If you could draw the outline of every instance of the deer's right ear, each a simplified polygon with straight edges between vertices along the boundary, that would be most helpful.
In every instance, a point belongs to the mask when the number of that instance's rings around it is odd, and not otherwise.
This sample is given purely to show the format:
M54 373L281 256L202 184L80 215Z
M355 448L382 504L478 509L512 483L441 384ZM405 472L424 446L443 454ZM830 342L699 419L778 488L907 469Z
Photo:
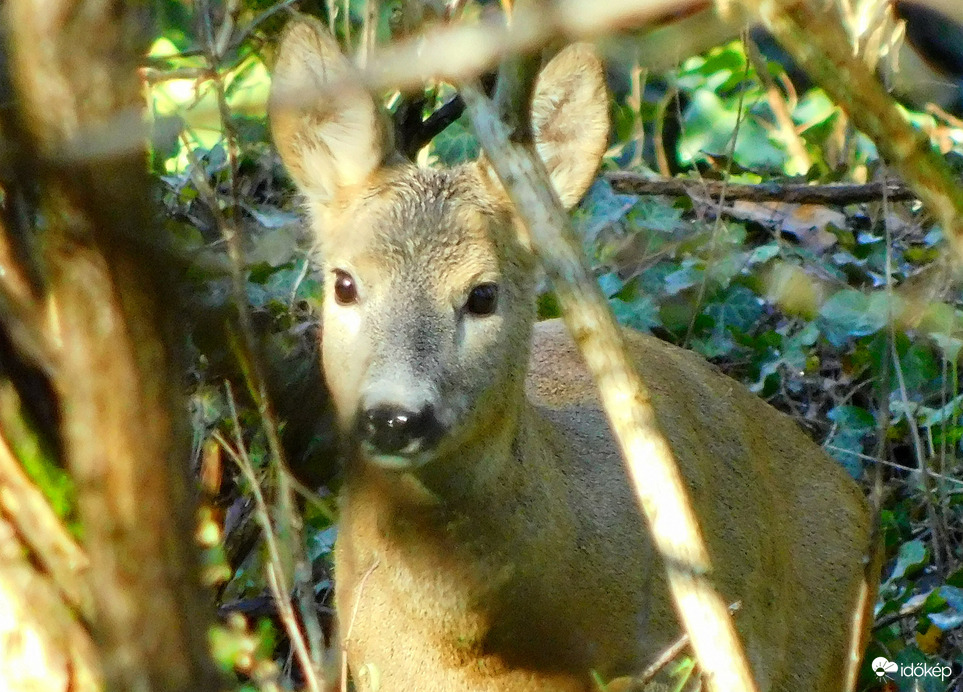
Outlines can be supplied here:
M272 136L285 166L312 208L325 209L340 190L365 182L381 164L388 149L388 129L383 122L379 108L372 96L351 79L354 68L341 52L337 43L320 22L309 17L300 17L288 24L283 34L274 70L269 105Z

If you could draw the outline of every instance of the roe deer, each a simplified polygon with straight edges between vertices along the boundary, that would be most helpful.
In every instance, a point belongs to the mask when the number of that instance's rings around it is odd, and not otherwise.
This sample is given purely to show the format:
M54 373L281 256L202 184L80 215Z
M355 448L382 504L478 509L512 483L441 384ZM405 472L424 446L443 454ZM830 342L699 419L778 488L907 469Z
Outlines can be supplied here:
M395 157L376 101L350 80L352 68L321 24L301 18L287 27L279 51L271 97L272 131L279 153L305 199L324 271L322 361L341 430L348 442L340 531L336 549L337 610L350 668L360 690L439 692L587 691L595 688L593 674L605 680L638 671L681 635L660 559L653 549L591 380L561 322L535 323L536 262L502 188L484 161L440 170L415 167ZM841 689L870 533L867 505L855 482L790 420L697 356L644 334L630 334L633 354L685 476L710 550L714 582L726 600L743 602L735 620L761 690L812 692ZM534 137L562 202L576 203L594 178L609 132L602 67L590 48L574 44L549 63L538 79L532 105ZM327 83L341 88L335 96L304 97Z

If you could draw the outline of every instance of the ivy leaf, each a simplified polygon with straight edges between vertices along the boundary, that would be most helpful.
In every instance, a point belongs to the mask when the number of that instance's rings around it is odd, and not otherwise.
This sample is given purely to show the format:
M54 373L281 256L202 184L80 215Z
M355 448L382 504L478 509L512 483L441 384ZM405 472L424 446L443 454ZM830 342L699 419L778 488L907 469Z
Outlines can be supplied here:
M606 180L599 178L593 184L579 206L574 219L576 229L583 240L589 247L596 241L600 232L606 227L624 218L636 203L638 199L633 196L616 194Z
M598 282L599 286L606 298L611 298L620 292L624 287L624 283L616 272L609 272L598 277Z
M886 295L882 293L867 295L855 289L845 289L836 293L823 304L818 313L822 329L828 340L836 346L843 346L849 338L871 335L882 329L887 324L888 310L888 303Z
M476 159L479 152L479 145L471 129L466 125L465 115L450 125L432 141L432 151L444 165L451 166Z
M682 291L695 285L702 280L703 270L695 265L695 260L686 260L681 268L669 274L665 277L664 288L665 293L670 296L676 295Z
M891 583L917 571L925 565L928 560L928 552L924 543L920 540L913 540L903 544L900 548L896 563L887 583Z
M928 614L929 620L944 632L949 630L956 629L963 626L963 589L954 586L944 585L939 588L939 595L945 600L947 608L941 612Z
M744 286L736 285L726 292L724 300L706 306L706 313L715 320L717 329L736 329L742 332L750 332L763 315L763 308L761 299L753 292Z
M610 301L613 312L620 323L641 331L649 332L655 327L662 327L662 322L659 315L659 307L651 296L646 295L627 302L617 298Z

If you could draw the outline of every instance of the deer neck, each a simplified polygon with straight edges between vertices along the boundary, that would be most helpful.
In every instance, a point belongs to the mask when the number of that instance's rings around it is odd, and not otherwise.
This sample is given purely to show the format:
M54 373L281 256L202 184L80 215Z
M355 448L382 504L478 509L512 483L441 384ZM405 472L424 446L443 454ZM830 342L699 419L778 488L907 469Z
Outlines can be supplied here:
M504 409L476 428L472 434L425 466L403 473L382 470L360 462L349 467L344 490L347 508L353 512L362 512L387 530L394 524L418 525L431 532L454 521L487 522L500 515L514 515L520 499L529 496L544 496L535 486L551 483L554 476L548 462L553 453L546 432L547 423L520 391L513 409Z

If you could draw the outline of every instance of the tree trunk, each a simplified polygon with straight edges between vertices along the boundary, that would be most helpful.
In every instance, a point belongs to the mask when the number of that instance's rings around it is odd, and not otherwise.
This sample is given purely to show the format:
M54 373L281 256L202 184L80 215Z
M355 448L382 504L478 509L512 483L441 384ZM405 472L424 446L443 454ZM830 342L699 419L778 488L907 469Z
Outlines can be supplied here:
M192 538L194 498L189 471L189 436L178 358L182 336L178 333L169 253L155 223L148 185L140 84L135 69L144 44L142 5L105 0L9 0L3 9L10 66L18 108L3 123L4 135L15 140L17 179L30 175L40 191L39 227L31 242L15 232L4 245L28 248L17 267L13 252L0 255L7 265L0 288L5 309L4 327L12 336L30 334L18 342L40 344L59 404L63 461L75 481L92 602L91 629L107 688L119 690L214 690L218 682L207 651L207 631L214 610L199 584L198 554ZM72 645L63 633L79 629L79 619L64 602L51 604L37 622L49 661L72 655ZM3 570L0 596L27 603L28 593L18 572ZM37 281L16 283L12 276L38 276Z

